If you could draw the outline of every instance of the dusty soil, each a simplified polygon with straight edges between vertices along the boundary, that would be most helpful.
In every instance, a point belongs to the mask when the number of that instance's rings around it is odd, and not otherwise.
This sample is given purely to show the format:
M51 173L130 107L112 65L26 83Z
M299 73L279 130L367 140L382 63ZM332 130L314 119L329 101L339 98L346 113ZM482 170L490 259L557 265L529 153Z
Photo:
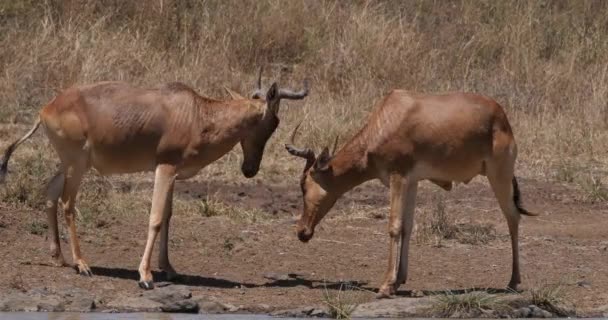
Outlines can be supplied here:
M207 182L187 181L178 183L176 197L189 198L214 194L223 201L239 207L257 207L273 214L275 218L253 223L222 217L206 217L175 211L171 227L170 255L173 265L182 276L177 282L188 286L194 292L206 294L235 305L252 306L266 304L275 310L320 303L324 290L338 290L340 281L352 281L372 291L378 288L387 264L388 242L386 214L388 210L387 189L375 182L364 184L344 196L317 229L314 239L307 244L300 243L295 236L291 220L301 207L300 191L294 176L285 181L264 179ZM524 203L531 211L540 212L540 217L523 217L521 230L522 290L544 283L566 282L567 296L579 310L589 310L608 304L608 204L588 202L574 189L557 183L520 179ZM120 294L139 293L137 268L143 250L147 227L147 216L135 213L129 219L114 219L96 227L80 228L82 250L95 275L91 278L78 276L72 268L51 267L45 235L36 235L29 232L32 221L45 221L43 211L0 210L0 290L17 289L78 287L91 292L105 300ZM412 291L435 291L474 288L504 288L509 280L511 264L510 247L506 225L485 179L477 178L468 185L458 185L450 194L424 182L418 194L418 218L434 208L435 194L444 194L447 213L460 222L475 224L490 223L496 227L498 237L484 245L466 245L453 240L442 242L441 246L413 243L410 255L410 276L400 295L409 295ZM69 246L66 239L63 246L64 256L70 260ZM372 293L363 291L361 299L373 299ZM281 276L292 273L298 275L280 280Z

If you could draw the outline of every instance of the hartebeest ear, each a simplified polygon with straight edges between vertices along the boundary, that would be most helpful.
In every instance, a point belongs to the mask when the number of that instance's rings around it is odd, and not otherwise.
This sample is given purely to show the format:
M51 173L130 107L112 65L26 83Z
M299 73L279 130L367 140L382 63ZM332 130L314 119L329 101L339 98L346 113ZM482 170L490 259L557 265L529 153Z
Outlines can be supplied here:
M314 170L317 171L326 171L330 169L330 168L329 164L331 160L331 156L327 147L325 147L316 159L315 163L314 164Z
M241 100L246 99L238 93L225 86L224 87L224 88L234 101L235 100Z

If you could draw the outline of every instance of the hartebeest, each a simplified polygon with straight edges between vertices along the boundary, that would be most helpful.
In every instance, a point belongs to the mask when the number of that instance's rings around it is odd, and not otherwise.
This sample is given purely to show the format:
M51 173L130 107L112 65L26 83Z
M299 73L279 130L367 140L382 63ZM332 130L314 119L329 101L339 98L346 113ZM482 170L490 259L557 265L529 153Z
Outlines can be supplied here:
M177 274L168 259L168 233L172 210L172 197L175 181L192 177L204 167L230 151L239 142L244 154L241 170L245 177L257 175L266 143L279 124L278 113L281 99L302 99L308 95L308 82L304 80L304 89L298 92L279 88L274 82L266 93L261 92L261 68L257 86L250 100L227 89L233 99L224 101L203 97L182 83L171 83L152 89L137 88L122 82L106 82L72 87L62 92L40 111L38 120L28 133L8 147L0 168L0 183L6 174L9 158L17 146L30 137L42 123L51 144L61 160L61 169L50 181L48 189L47 212L50 249L56 265L66 265L60 247L57 222L57 210L59 198L63 206L66 223L69 228L70 242L74 262L79 274L92 275L91 270L81 255L74 218L75 199L83 176L91 166L104 175L156 170L147 241L139 269L139 285L145 289L153 288L150 260L157 233L161 232L159 267L171 278Z
M407 275L409 242L412 231L417 187L420 180L428 179L446 190L451 190L453 181L467 183L478 174L487 176L503 213L507 220L512 244L512 275L508 286L514 290L520 282L518 251L518 230L520 215L534 215L520 206L520 194L514 172L517 150L511 127L501 106L492 99L475 94L455 93L436 95L419 94L395 89L375 106L364 127L333 156L326 147L317 157L311 149L300 149L293 146L293 141L297 128L293 131L291 144L285 145L290 154L307 159L300 183L303 194L303 212L297 226L297 234L300 241L307 242L312 238L316 226L343 193L368 180L379 179L385 186L390 187L390 216L389 225L390 245L388 269L377 297L388 297L394 295L400 284L406 283Z

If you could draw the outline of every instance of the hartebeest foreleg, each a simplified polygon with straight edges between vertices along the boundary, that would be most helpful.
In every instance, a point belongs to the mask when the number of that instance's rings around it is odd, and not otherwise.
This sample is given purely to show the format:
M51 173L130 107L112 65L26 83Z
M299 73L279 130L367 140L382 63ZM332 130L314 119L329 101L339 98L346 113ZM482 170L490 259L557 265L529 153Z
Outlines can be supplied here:
M166 164L160 164L156 167L154 188L150 216L148 235L145 250L139 268L140 278L139 285L144 289L153 289L153 279L150 267L150 263L154 242L161 228L163 221L169 221L163 215L171 210L166 210L168 203L173 200L170 197L176 177L176 169L174 165Z
M74 262L78 271L81 275L92 276L92 272L82 256L80 249L77 231L75 221L75 202L80 184L87 168L85 161L80 161L73 164L64 166L65 180L61 199L63 206L65 219L69 232L71 249Z
M53 264L57 266L65 266L66 264L61 249L58 226L57 213L59 199L62 194L64 183L64 173L60 171L51 178L47 188L47 200L46 207L48 230L48 239L50 247L51 256L53 260Z
M174 184L171 184L170 188L168 192L166 204L164 209L163 216L164 219L161 228L161 234L159 256L159 268L165 272L166 278L168 280L174 279L177 275L169 260L168 253L168 237L170 221L172 216L172 202L173 196Z
M409 243L413 227L415 204L417 189L417 181L411 179L394 173L390 178L390 182L391 208L389 226L390 243L389 252L389 264L385 275L385 279L378 293L378 297L389 297L393 295L400 284L404 283L407 279L408 259Z

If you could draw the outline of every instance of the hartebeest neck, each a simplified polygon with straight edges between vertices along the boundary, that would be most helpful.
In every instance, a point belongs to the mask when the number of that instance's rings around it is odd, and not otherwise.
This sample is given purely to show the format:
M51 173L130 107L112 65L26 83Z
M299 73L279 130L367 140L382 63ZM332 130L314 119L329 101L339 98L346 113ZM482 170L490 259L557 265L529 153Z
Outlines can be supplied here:
M328 191L333 192L338 197L357 186L367 181L374 179L374 173L368 165L366 147L360 144L356 141L351 141L332 157L330 164L331 170L331 176L327 182Z
M200 116L202 124L201 132L209 142L218 142L228 140L239 140L263 119L264 113L263 106L257 104L259 102L246 99L240 100L216 101L210 101L202 99L200 103Z

